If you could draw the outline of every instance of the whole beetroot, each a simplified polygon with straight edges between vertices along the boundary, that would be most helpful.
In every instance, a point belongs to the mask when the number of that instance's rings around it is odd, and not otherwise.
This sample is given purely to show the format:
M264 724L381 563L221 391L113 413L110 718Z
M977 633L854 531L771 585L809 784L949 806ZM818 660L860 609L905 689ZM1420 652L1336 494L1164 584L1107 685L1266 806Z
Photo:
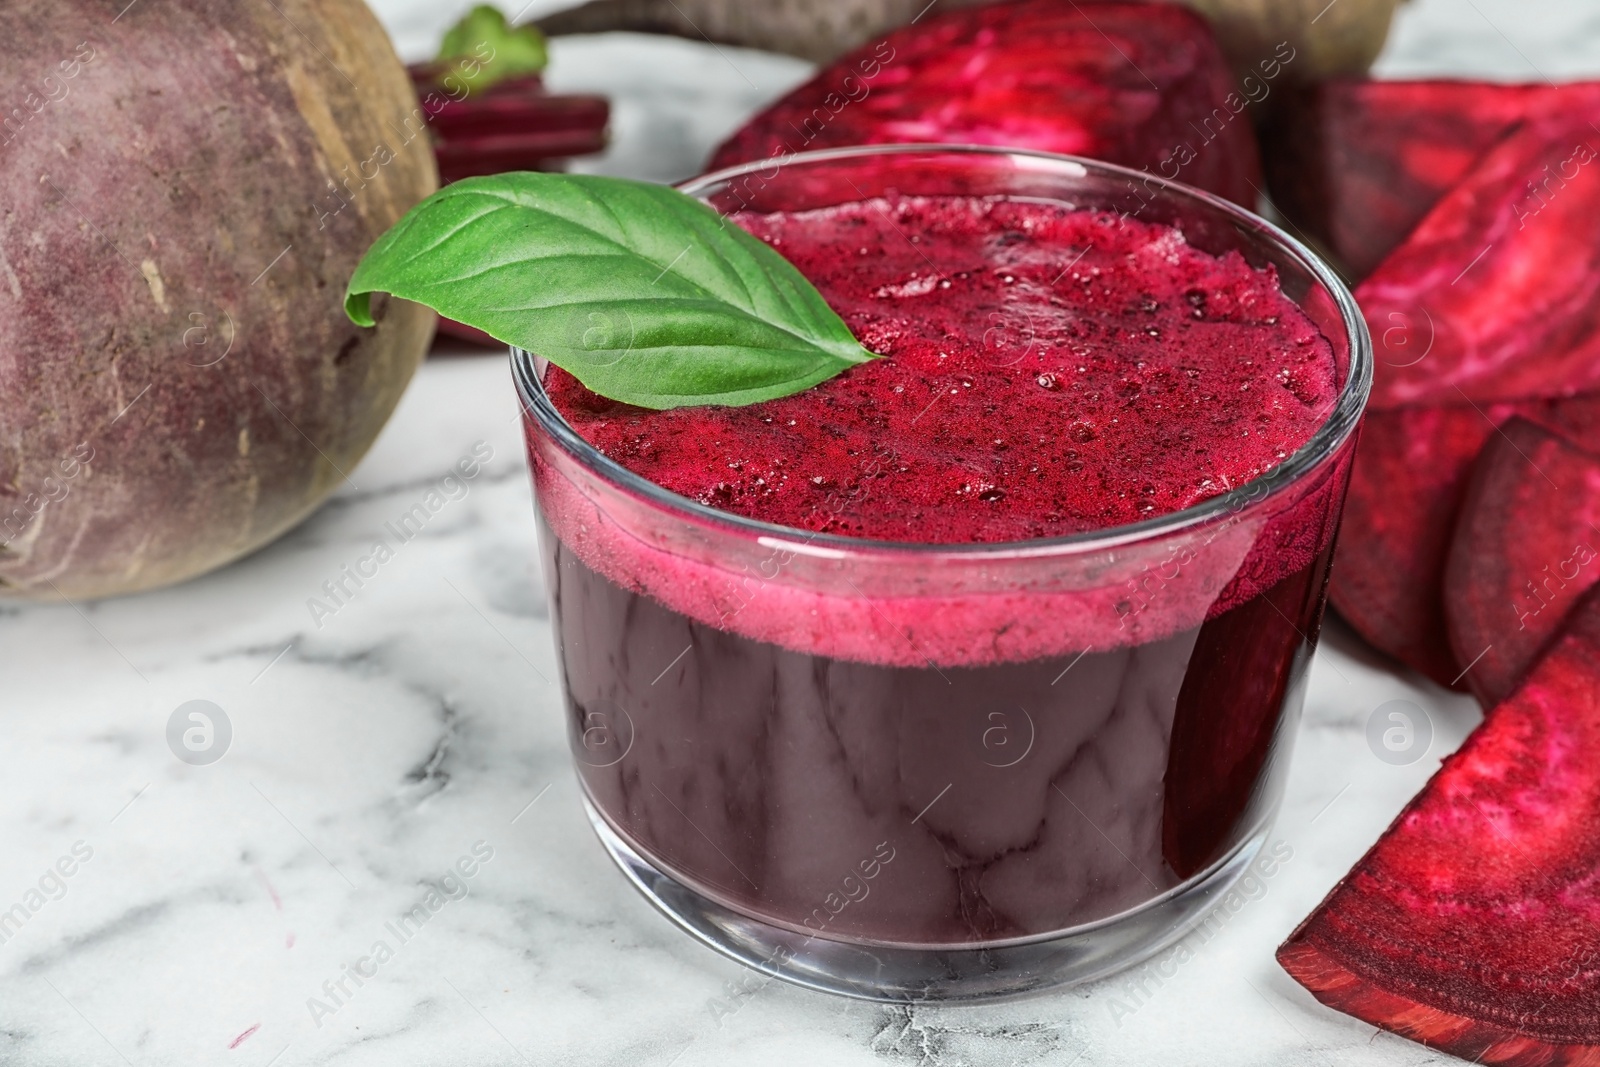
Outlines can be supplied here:
M382 308L376 330L357 329L341 311L343 284L370 243L438 184L422 110L382 29L360 0L103 0L10 0L0 7L0 146L5 203L0 240L0 595L71 599L131 592L182 580L242 556L296 524L345 479L389 416L432 336L432 312L395 301Z

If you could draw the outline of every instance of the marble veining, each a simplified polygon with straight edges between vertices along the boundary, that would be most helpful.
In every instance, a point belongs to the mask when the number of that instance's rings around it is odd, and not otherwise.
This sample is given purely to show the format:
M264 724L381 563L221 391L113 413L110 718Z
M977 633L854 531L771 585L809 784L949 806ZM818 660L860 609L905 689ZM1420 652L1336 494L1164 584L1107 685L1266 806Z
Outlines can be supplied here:
M0 722L8 768L0 783L0 958L0 1063L24 1065L313 1064L944 1065L1427 1065L1448 1059L1321 1008L1273 964L1271 950L1352 863L1479 717L1472 703L1392 670L1335 625L1316 658L1283 812L1272 835L1281 861L1235 900L1219 930L1134 972L1086 987L978 1009L881 1007L815 995L749 972L690 941L649 908L612 868L586 825L568 751L512 389L502 357L435 360L423 369L380 441L329 506L266 551L180 588L95 604L0 607ZM801 62L687 42L590 38L557 43L552 87L609 91L617 97L616 144L587 168L666 180L685 176L745 114L807 75ZM1452 73L1524 78L1600 75L1600 20L1582 0L1412 0L1379 69L1388 74ZM494 450L480 474L435 514L328 614L308 607L481 441ZM1363 733L1371 710L1391 699L1413 700L1429 717L1434 738L1425 758L1401 767L1374 758ZM174 708L199 698L222 707L234 730L227 755L207 767L175 760L164 734ZM380 0L375 6L409 56L418 58L467 1Z

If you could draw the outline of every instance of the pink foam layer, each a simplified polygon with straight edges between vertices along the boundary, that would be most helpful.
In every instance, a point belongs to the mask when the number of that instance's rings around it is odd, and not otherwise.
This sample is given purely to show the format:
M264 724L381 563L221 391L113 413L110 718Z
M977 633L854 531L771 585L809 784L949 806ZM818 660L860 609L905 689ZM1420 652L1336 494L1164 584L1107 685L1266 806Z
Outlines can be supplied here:
M1332 535L1347 463L1330 468L1291 503L1274 499L1208 525L1128 549L1070 556L1041 549L1032 558L1016 553L987 563L891 551L841 553L797 535L790 539L761 539L671 513L600 480L534 430L529 440L539 507L554 534L579 561L621 587L649 596L699 623L806 654L891 666L981 666L1132 647L1189 630L1310 564Z

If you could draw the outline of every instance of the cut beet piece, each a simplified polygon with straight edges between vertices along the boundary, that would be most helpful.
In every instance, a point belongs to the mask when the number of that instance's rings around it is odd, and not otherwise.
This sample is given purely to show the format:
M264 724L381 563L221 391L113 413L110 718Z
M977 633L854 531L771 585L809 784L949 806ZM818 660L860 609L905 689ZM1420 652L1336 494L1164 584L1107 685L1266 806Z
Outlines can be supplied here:
M407 132L419 129L425 121L434 145L442 181L448 183L470 177L516 170L562 170L567 158L600 152L606 147L610 103L602 96L547 93L538 74L505 79L469 96L461 96L461 86L452 81L452 67L426 63L408 68L423 106L406 123Z
M1263 140L1267 176L1276 203L1287 218L1321 242L1358 280L1368 275L1397 247L1448 190L1467 175L1477 160L1522 120L1564 115L1600 119L1600 83L1514 85L1460 81L1385 81L1342 79L1299 91L1273 112Z
M482 95L447 103L433 119L432 127L442 181L514 170L551 169L550 161L600 152L606 147L609 104L604 97L585 95L550 95L537 88L507 89L502 83Z
M1192 11L1167 3L1101 2L1083 6L1051 0L1027 1L936 13L845 56L757 116L714 153L712 169L799 151L859 144L922 142L1001 145L1091 156L1184 181L1253 207L1261 181L1251 116L1206 22ZM1136 206L1142 193L1129 189Z
M1442 573L1465 483L1473 461L1498 422L1515 413L1510 405L1498 405L1481 413L1466 404L1367 414L1363 425L1352 482L1347 496L1329 598L1341 615L1373 645L1446 686L1460 673L1449 646L1441 599Z
M1600 580L1600 532L1600 457L1523 418L1511 418L1487 444L1476 463L1453 540L1444 583L1445 611L1456 661L1472 665L1465 680L1486 707L1495 705L1511 693L1583 592Z
M1367 854L1277 952L1282 966L1322 1002L1370 1023L1475 1062L1524 1067L1600 1064L1600 598L1591 595L1575 610L1566 628L1514 697L1494 710Z
M1439 682L1450 686L1472 657L1458 661L1450 642L1443 601L1444 572L1456 523L1476 457L1497 426L1517 414L1592 451L1600 452L1600 393L1555 400L1473 406L1462 404L1369 413L1366 417L1345 510L1330 590L1330 602L1371 644Z
M1421 404L1491 401L1566 395L1600 386L1600 150L1600 133L1586 122L1527 123L1498 143L1428 214L1404 243L1357 289L1356 295L1373 335L1377 369L1371 403L1374 410Z

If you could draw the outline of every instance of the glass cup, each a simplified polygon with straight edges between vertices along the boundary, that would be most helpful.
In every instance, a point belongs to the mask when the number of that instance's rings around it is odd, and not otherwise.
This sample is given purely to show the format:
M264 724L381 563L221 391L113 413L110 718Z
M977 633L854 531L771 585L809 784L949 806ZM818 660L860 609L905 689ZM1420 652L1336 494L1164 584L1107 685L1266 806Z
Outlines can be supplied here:
M1262 845L1278 805L1323 609L1330 556L1372 368L1371 342L1351 294L1313 253L1272 225L1216 197L1136 171L1071 157L978 147L879 146L808 153L721 171L680 187L723 212L809 209L888 194L1008 196L1066 203L1179 226L1193 246L1275 268L1282 287L1332 342L1342 384L1314 438L1265 476L1183 511L1112 529L1024 542L967 545L891 543L787 529L715 510L666 491L606 458L577 435L545 395L538 356L513 351L571 745L591 824L615 863L664 914L706 944L766 973L816 989L877 1000L980 999L1101 977L1155 953L1196 927L1252 865L1271 873ZM824 506L866 506L845 493Z

